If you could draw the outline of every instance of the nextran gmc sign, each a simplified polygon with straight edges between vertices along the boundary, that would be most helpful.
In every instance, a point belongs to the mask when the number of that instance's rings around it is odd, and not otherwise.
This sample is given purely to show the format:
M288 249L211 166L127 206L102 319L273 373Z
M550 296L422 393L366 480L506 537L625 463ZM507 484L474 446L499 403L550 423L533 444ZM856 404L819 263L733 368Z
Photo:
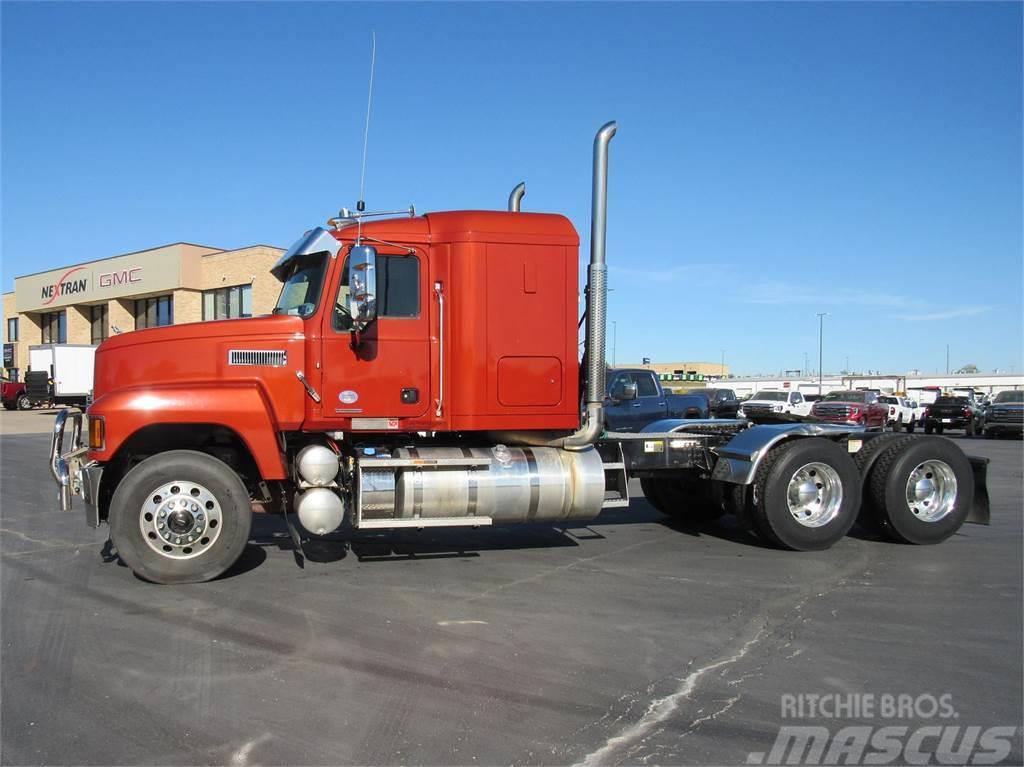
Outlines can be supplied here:
M40 291L44 306L53 303L57 298L71 296L75 294L85 294L89 288L90 278L81 274L87 269L83 267L75 267L62 274L54 283L43 285ZM96 282L99 287L106 288L143 282L142 276L143 270L141 266L112 272L105 272L98 275Z
M17 278L15 282L16 306L18 312L45 312L72 305L92 303L108 299L125 298L183 288L200 289L200 256L215 249L179 244Z

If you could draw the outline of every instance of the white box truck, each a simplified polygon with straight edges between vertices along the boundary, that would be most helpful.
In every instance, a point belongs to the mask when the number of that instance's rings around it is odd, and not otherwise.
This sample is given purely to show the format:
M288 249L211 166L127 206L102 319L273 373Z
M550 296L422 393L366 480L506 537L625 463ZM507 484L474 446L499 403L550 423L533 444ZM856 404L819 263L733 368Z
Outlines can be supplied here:
M90 398L93 387L93 380L96 346L69 344L44 344L29 347L29 369L25 377L27 393L33 405L46 404L79 406L84 408Z

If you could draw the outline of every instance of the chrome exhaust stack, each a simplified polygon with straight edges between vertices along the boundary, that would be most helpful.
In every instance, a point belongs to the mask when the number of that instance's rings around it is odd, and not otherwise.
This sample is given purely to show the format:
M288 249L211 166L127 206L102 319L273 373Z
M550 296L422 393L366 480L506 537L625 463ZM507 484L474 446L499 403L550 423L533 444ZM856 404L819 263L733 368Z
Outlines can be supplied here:
M617 122L609 121L595 135L593 154L591 256L588 271L588 283L585 346L586 352L586 369L585 416L580 428L570 435L552 438L550 432L506 431L489 433L493 439L508 444L552 447L575 450L587 449L598 440L604 428L606 313L606 265L605 248L607 213L608 146L617 129ZM525 183L520 183L509 197L509 211L518 211L520 201L525 192Z
M579 430L564 440L564 447L571 448L589 445L596 441L603 429L603 404L605 392L605 360L607 287L606 246L608 155L609 145L617 130L617 122L611 121L600 128L595 137L593 151L592 214L591 231L591 256L588 268L588 283L585 346L587 359L586 414L584 422Z
M526 191L526 187L525 182L521 182L511 191L508 201L508 212L520 212L522 199L525 195Z

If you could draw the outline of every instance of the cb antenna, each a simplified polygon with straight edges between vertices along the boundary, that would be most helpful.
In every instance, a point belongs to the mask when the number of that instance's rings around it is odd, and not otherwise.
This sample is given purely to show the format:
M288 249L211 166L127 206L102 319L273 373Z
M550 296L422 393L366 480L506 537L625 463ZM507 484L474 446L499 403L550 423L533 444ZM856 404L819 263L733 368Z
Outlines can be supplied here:
M357 210L362 213L365 209L364 190L368 140L368 135L371 111L376 47L375 31L371 31L372 41L370 74L368 92L368 98L364 132L364 142L363 149L359 199L357 203Z

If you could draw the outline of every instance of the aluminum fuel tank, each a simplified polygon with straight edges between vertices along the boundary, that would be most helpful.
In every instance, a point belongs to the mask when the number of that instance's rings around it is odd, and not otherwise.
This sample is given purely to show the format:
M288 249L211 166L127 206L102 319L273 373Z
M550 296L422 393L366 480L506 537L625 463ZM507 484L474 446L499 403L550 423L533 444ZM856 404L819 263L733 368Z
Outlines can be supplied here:
M494 524L589 518L595 517L602 508L605 485L603 466L600 456L592 447L578 452L544 447L509 447L499 445L491 448L413 448L396 450L393 457L405 459L484 459L489 461L476 466L436 468L404 468L399 470L395 482L393 511L378 501L362 511L366 519L408 519L421 518L490 517Z

